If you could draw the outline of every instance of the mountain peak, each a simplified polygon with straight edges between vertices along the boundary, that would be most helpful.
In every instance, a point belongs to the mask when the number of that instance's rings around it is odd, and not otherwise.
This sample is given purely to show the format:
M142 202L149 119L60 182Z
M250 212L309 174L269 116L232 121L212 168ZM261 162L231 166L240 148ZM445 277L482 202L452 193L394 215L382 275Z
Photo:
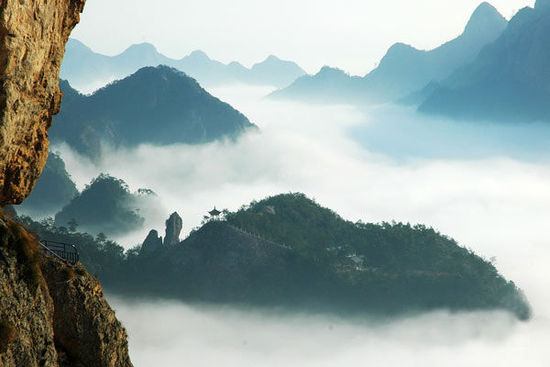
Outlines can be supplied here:
M348 77L348 74L344 71L338 68L327 66L323 66L318 73L317 76L323 78L347 77Z
M320 69L319 74L324 73L345 73L344 71L338 68L325 65Z
M269 55L266 59L252 66L254 67L252 68L257 67L255 68L268 65L270 66L273 65L277 65L284 62L284 61L273 55Z
M158 52L155 46L149 43L139 43L141 44L136 44L132 45L125 50L122 54L123 55L129 57L141 57L154 55L158 54Z
M384 65L390 62L400 61L404 58L413 56L420 51L410 45L403 43L399 42L393 44L388 50L386 54L380 62L380 65Z
M128 47L126 51L136 50L147 51L152 51L156 52L157 50L155 46L150 43L145 42L143 43L135 44Z
M282 61L279 58L273 55L269 55L264 62L273 62Z
M206 61L210 60L209 56L203 51L201 50L197 50L193 51L188 57L191 58L198 60L202 60Z
M121 81L134 78L142 77L146 76L148 78L166 81L170 79L182 78L191 80L195 81L191 78L190 78L184 73L172 67L164 65L143 67L130 76ZM119 82L118 80L115 84Z
M507 26L507 21L498 11L494 6L487 2L483 2L476 8L471 17L465 29L465 33L477 33L484 32L488 30L499 29L499 28L503 29Z
M83 49L91 51L91 49L86 45L82 42L74 38L69 38L69 39L66 45L67 48L74 48Z

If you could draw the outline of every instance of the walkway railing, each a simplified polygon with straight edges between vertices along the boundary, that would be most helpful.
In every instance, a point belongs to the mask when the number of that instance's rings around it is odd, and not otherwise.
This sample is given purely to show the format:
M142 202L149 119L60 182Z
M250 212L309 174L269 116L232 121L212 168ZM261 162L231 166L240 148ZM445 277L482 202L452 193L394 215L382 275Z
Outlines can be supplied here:
M73 264L77 263L80 259L79 253L77 249L74 245L55 241L41 240L40 244L44 252L45 252L65 262Z

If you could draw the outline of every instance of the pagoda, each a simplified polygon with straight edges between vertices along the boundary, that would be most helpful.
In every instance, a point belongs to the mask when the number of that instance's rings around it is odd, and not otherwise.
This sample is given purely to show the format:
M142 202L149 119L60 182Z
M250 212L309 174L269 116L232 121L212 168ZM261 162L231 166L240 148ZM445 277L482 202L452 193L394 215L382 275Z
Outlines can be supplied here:
M211 217L216 217L220 216L221 212L214 207L215 208L211 211L209 213Z

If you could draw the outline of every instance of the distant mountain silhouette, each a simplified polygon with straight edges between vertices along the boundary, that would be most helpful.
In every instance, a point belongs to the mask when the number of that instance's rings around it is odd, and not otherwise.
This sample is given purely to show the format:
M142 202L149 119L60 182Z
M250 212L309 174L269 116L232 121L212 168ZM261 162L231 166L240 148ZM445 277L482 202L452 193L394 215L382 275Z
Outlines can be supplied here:
M16 207L18 213L29 215L35 217L40 217L54 214L73 199L78 193L76 186L66 169L65 164L60 156L52 152L50 152L46 165L30 196L20 205Z
M295 63L281 60L274 56L270 56L264 61L255 65L250 70L235 61L227 65L211 59L203 51L195 51L182 59L178 60L169 58L159 53L153 45L146 43L134 45L117 56L107 56L96 53L78 40L70 39L66 47L66 53L61 70L61 78L69 81L72 86L79 90L88 89L92 86L99 86L108 82L126 77L143 67L165 65L173 67L196 79L201 85L212 86L234 83L242 83L258 85L269 85L277 87L285 87L301 76L306 72Z
M486 47L475 61L459 70L443 82L441 86L430 93L428 99L419 107L420 111L432 114L439 114L462 119L481 119L501 121L535 121L539 120L550 121L550 0L537 0L535 8L522 9L511 21L507 29L496 42Z
M314 76L305 76L297 80L287 88L275 92L271 95L276 98L295 98L312 102L338 102L367 104L387 102L402 98L421 89L430 83L445 79L457 69L472 61L484 46L496 40L507 26L507 22L492 5L483 2L474 12L463 32L459 37L431 51L423 51L402 43L394 44L388 51L377 68L363 78L348 76L342 73L328 73L326 68L322 69L320 73Z
M131 147L144 143L159 145L178 143L198 144L225 138L235 138L248 129L255 127L243 114L206 92L195 80L176 70L165 66L149 67L141 69L133 75L99 90L91 96L85 96L72 89L67 81L61 81L60 86L65 95L60 114L56 116L49 134L53 143L66 142L75 150L92 158L98 158L101 154L101 147L103 143L115 147Z
M154 202L156 197L152 191L145 189L140 189L137 193L132 193L125 182L121 180L108 175L102 174L96 178L79 194L75 197L55 215L55 222L57 226L70 226L72 222L77 225L83 230L93 233L102 233L110 235L115 235L142 228L145 219L140 215L140 210Z
M348 102L357 101L364 96L363 78L356 76L352 76L339 69L325 66L315 75L308 75L298 78L292 85L287 88L273 92L269 98L274 98L295 99L318 103L335 102Z

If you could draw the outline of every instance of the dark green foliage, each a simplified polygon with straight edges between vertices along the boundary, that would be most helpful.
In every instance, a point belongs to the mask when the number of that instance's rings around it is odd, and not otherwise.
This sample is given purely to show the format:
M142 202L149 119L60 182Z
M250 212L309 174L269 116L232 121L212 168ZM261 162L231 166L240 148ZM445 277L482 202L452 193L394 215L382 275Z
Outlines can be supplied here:
M64 227L56 227L52 219L46 219L40 222L35 222L29 217L19 217L19 220L29 231L34 233L41 239L76 245L80 255L81 262L85 264L90 273L100 276L102 280L108 283L111 281L110 276L116 276L117 272L120 271L122 263L124 260L124 249L115 242L109 240L101 233L95 239L92 235L85 233L71 233Z
M75 184L66 170L65 164L59 155L50 152L46 165L31 194L17 210L27 212L33 216L51 215L59 210L78 194L78 191Z
M97 273L108 288L123 293L181 298L185 300L272 306L343 313L374 313L391 314L431 310L441 308L457 310L502 309L511 311L522 319L530 318L530 308L519 289L500 275L492 264L430 228L400 223L367 224L346 221L332 211L322 207L302 194L285 194L254 202L234 213L225 212L222 219L209 221L177 246L162 246L153 252L142 252L137 248L126 253L114 243L107 245L104 237L94 240L90 235L72 234L44 223L39 224L28 221L29 226L59 241L77 243L83 254L83 262Z
M55 221L58 226L68 226L73 233L79 225L86 230L96 233L102 232L110 234L114 234L123 233L137 229L143 226L144 220L137 212L141 205L142 195L136 195L131 193L125 182L108 175L102 174L91 182L88 186L55 216Z
M14 341L17 334L15 329L12 324L4 320L0 320L0 354L5 353L8 349L9 345Z
M401 223L368 224L347 222L331 210L323 208L302 194L289 194L272 197L244 208L226 217L228 222L254 233L260 233L271 240L289 245L304 258L321 266L330 268L350 280L355 292L362 288L365 292L363 302L376 304L377 300L383 300L379 307L401 307L406 298L409 307L430 308L434 307L481 308L497 306L510 309L510 299L515 306L520 317L526 317L530 312L516 288L500 276L492 264L432 229L421 225L413 226ZM355 255L365 260L358 271L349 261L349 255Z
M73 149L94 159L100 156L102 143L113 146L133 147L144 143L162 145L178 143L195 144L204 143L225 138L236 138L248 128L254 127L245 116L227 104L212 96L202 88L195 80L176 70L165 66L143 68L131 76L107 86L90 96L80 95L65 82L59 84L68 97L64 100L60 114L55 117L55 121L50 131L50 136L53 142L67 142Z

